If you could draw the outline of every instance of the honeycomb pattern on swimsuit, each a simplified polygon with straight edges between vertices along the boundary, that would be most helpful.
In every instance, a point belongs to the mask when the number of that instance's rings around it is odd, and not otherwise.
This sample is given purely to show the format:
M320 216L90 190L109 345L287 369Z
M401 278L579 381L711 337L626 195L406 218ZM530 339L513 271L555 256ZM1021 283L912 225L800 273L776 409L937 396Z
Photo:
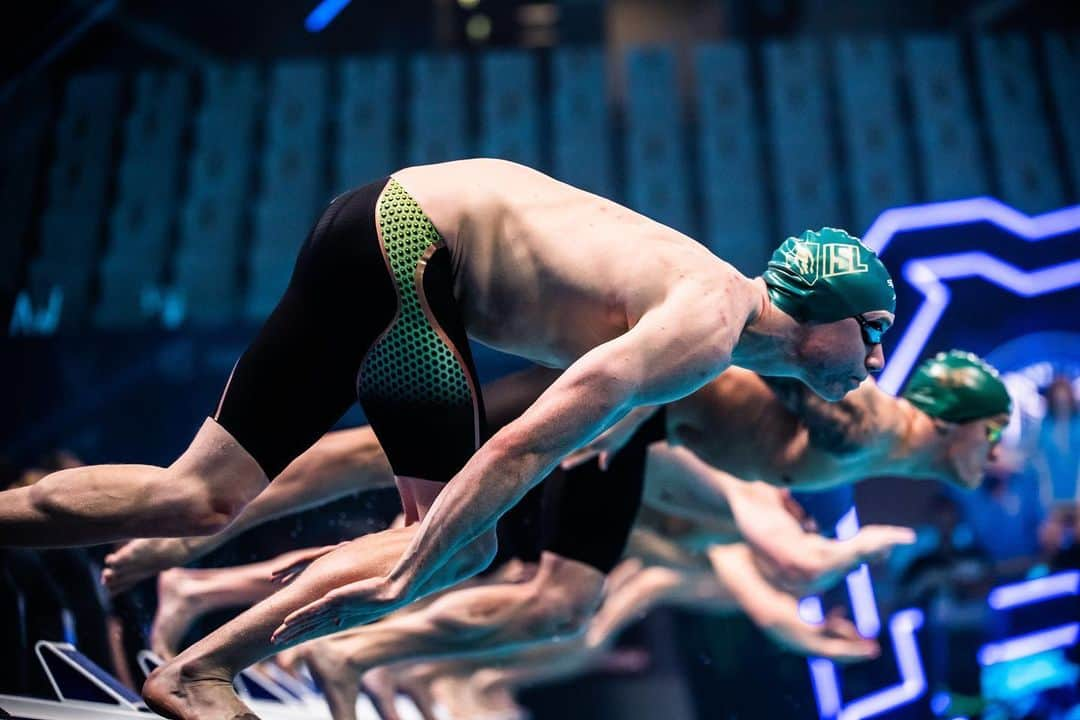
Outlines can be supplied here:
M473 404L467 377L453 349L442 339L425 313L420 297L422 277L416 270L430 248L442 246L443 240L416 202L392 177L377 205L377 220L381 228L383 248L399 295L399 311L392 324L372 347L363 362L358 383L358 396L381 398L409 404Z

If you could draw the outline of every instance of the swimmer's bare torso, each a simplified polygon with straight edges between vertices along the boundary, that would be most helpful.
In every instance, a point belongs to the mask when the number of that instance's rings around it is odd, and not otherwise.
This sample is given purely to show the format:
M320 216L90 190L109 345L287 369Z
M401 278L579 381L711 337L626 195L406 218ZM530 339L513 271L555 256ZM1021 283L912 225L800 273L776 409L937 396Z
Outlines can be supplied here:
M686 307L687 314L707 310L718 320L717 309L726 305L743 319L752 293L735 293L732 284L742 278L733 269L692 239L613 202L565 184L524 166L494 159L472 159L404 169L393 175L419 203L450 249L455 271L455 290L469 335L478 341L548 366L565 367L590 349L627 332L650 309L661 303L675 285L692 283L717 292L700 297L701 309Z
M803 489L820 489L859 481L873 473L885 471L892 455L897 452L906 414L900 403L887 396L870 381L844 398L843 406L837 405L836 434L855 438L843 452L816 442L806 424L789 410L759 375L739 368L731 368L693 394L668 406L669 437L673 443L682 444L711 465L741 479L762 481L773 485Z

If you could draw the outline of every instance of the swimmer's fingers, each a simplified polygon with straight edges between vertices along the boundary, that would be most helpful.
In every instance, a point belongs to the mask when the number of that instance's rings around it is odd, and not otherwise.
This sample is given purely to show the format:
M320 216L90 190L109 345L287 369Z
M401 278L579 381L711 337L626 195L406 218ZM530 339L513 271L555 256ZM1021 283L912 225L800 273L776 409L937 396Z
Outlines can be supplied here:
M344 543L309 549L303 553L291 555L291 562L273 570L270 577L272 582L283 585L290 583L309 565L316 560L332 551Z
M848 561L849 570L863 563L880 561L886 558L894 547L898 545L909 545L916 542L916 532L910 528L886 525L869 525L860 529L856 535L849 539L840 543L850 557Z
M360 581L343 586L328 593L323 597L293 612L285 618L271 636L271 643L284 643L328 633L373 619L393 609L393 603L380 599L380 594L384 589L385 579L380 577Z
M862 637L853 623L845 617L840 609L835 609L826 616L823 628L824 635L828 641L824 643L823 652L830 653L826 657L841 662L854 662L876 658L880 653L880 647L875 640Z
M301 608L288 616L274 632L271 636L271 643L276 644L290 643L309 639L335 631L339 625L339 608L335 603L329 602L324 598Z
M863 528L853 537L842 541L830 540L814 535L803 535L799 540L782 538L779 534L761 534L753 544L755 562L762 574L778 587L798 595L812 594L832 587L847 574L862 564L883 559L896 545L915 543L915 532L909 528L880 525L871 525Z
M823 623L824 631L831 637L852 640L860 639L862 637L859 633L855 625L846 617L842 608L837 607L832 609L826 616Z
M796 615L763 627L767 633L780 645L800 654L827 658L840 663L850 663L864 661L876 658L880 653L880 647L876 641L860 637L855 627L848 619L831 613L823 623L811 624Z
M796 519L805 532L816 533L818 529L817 525L813 518L809 516L803 507L792 495L790 491L785 489L779 492L779 496L784 509Z
M827 658L842 664L848 664L876 659L880 654L880 647L875 640L860 638L851 639L847 638L837 638L820 635L813 635L807 642L804 654Z
M561 469L565 471L572 469L588 462L600 456L601 452L590 445L582 448L571 453L564 458L560 464Z
M796 564L798 572L779 578L781 585L787 590L804 594L823 591L834 585L843 577L863 564L876 562L885 558L896 545L915 543L915 532L909 528L883 525L869 525L860 529L856 535L849 539L840 541L815 538L803 545L801 559Z
M562 470L568 470L597 458L600 469L606 471L609 467L611 462L621 449L632 437L641 423L656 410L652 408L634 410L585 445L566 456L561 464Z
M609 468L610 462L615 454L611 451L590 446L588 446L566 456L560 465L561 469L566 470L571 470L596 458L600 470L605 471Z

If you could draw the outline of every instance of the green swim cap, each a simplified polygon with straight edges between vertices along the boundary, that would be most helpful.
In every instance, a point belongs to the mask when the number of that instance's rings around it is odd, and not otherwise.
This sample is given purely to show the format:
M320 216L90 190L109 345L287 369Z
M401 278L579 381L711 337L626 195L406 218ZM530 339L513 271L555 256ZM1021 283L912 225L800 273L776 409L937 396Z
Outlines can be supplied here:
M955 423L959 423L1011 412L1011 399L996 369L973 353L955 350L945 353L941 353L921 364L914 372L903 394L904 399L932 417Z
M895 313L895 294L892 280L887 270L872 250L843 230L825 227L818 231L807 231L797 238L789 236L774 253L763 276L773 303L799 322L832 322L871 311L884 310Z

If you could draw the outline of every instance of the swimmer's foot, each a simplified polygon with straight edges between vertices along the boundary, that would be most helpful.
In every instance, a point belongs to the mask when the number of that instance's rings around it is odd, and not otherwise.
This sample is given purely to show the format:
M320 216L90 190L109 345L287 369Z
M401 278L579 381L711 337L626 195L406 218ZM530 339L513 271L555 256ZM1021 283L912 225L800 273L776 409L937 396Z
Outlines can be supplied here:
M352 665L347 654L340 647L339 641L334 638L325 638L314 641L310 641L296 648L326 700L333 720L356 720L356 705L359 694L361 672Z
M432 690L433 680L440 675L445 666L437 662L416 662L403 665L392 665L397 692L405 694L413 703L423 720L446 720L443 716L439 715L436 709L436 700Z
M484 717L501 720L526 720L529 716L529 712L516 701L510 689L504 685L495 685L482 690L478 688L474 690L477 706L484 711Z
M150 635L151 650L165 660L173 658L179 650L179 645L187 631L198 617L205 612L197 586L197 581L193 580L192 571L181 568L174 568L161 573L158 578L158 606L152 625Z
M469 681L474 708L474 712L484 711L484 717L501 720L524 720L529 717L528 711L517 702L511 689L503 680L503 673L495 669L483 669L473 674Z
M142 689L143 698L151 710L171 720L258 720L257 716L236 695L230 674L219 671L197 670L190 663L181 668L178 663L171 662L154 671L145 682Z
M444 673L431 678L430 689L434 706L439 708L441 716L445 716L455 720L474 717L478 714L483 714L482 710L478 711L478 704L475 698L474 689L471 685L468 674L450 673Z
M380 666L363 673L360 684L363 691L374 706L377 714L381 720L402 720L396 708L396 701L399 684L397 673L390 666Z

